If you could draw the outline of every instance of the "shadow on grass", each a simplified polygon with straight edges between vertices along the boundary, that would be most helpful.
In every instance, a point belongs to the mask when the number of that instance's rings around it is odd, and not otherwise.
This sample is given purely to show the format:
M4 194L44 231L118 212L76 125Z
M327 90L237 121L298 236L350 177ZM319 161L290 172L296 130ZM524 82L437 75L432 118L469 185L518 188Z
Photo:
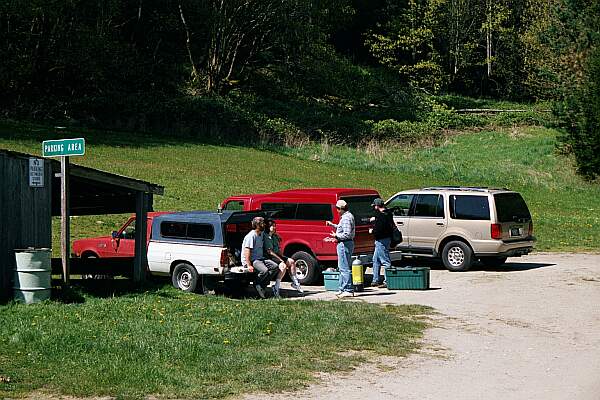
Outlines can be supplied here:
M60 282L55 284L52 289L51 300L67 304L71 304L84 303L86 297L106 298L115 297L121 297L140 294L148 292L155 292L159 296L172 298L172 295L158 291L164 287L165 283L158 281L148 281L140 285L134 284L132 280L128 279L72 279L70 285L66 286Z

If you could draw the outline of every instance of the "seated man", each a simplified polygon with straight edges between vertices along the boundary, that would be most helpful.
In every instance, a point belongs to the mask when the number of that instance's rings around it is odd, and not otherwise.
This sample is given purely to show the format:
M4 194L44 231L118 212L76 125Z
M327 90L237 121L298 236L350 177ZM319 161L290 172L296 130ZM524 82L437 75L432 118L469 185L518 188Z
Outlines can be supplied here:
M255 217L252 221L252 230L245 236L242 245L242 265L248 268L251 273L256 270L257 274L255 281L255 289L261 298L266 298L265 291L266 287L273 277L278 273L279 269L277 263L265 258L263 249L264 245L264 239L263 232L265 228L265 222L263 217Z
M292 281L292 287L300 293L304 293L296 276L296 266L294 260L281 254L280 245L281 238L278 234L276 228L276 222L273 220L268 220L268 228L264 234L264 249L267 256L273 261L279 264L280 270L273 288L273 291L276 297L279 297L279 289L281 280L285 275L286 271L289 270L289 274Z

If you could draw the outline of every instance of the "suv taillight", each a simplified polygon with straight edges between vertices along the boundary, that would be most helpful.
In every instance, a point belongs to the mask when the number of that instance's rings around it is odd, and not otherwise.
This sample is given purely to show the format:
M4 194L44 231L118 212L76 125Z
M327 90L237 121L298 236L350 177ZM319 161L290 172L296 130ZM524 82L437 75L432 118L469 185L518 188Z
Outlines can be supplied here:
M532 236L534 232L534 228L533 223L531 220L529 223L528 234L528 236Z
M491 224L491 238L493 239L500 240L502 237L502 228L501 224Z

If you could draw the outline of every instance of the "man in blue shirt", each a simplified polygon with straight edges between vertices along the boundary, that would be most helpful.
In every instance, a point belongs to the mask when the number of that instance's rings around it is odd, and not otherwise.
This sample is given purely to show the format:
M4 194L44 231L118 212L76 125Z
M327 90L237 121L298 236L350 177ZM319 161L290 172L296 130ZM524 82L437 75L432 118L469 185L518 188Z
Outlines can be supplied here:
M336 293L337 298L354 297L354 291L352 283L351 274L352 253L354 249L355 223L354 216L348 210L347 202L343 200L338 200L336 204L336 208L340 216L340 220L337 225L327 220L327 224L333 227L337 230L329 235L337 242L338 269L340 273L339 284L339 289Z
M277 263L269 259L265 259L264 254L264 237L263 232L265 229L265 221L263 217L255 217L252 221L252 230L244 237L242 245L242 265L248 268L249 272L257 271L255 282L255 288L261 299L266 297L265 291L269 282L279 270Z

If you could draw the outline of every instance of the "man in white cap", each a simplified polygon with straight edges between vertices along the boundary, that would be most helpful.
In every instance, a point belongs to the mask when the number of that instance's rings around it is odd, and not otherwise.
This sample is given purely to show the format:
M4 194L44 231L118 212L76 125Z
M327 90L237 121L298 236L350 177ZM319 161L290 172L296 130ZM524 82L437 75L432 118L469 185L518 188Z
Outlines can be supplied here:
M347 202L343 200L338 200L336 204L336 208L340 216L340 220L337 225L327 220L327 225L333 226L337 230L329 235L337 242L338 269L340 273L339 284L339 289L336 295L341 298L354 296L354 291L352 283L351 274L352 253L354 249L355 223L354 216L348 210Z

